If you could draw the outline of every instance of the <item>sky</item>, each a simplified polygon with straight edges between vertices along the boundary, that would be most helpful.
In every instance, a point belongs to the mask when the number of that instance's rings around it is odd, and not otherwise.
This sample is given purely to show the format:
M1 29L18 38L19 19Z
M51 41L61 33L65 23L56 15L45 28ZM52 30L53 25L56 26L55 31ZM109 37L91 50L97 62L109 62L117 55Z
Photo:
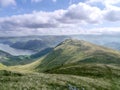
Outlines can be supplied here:
M81 34L90 34L94 35L109 34L120 34L120 0L0 0L0 36L19 36L38 35L62 35Z

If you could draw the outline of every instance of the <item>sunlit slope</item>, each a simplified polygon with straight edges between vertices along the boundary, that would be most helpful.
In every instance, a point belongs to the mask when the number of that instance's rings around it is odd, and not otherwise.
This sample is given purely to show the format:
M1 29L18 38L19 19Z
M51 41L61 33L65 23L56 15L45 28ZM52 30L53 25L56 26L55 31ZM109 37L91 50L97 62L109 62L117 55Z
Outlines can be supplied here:
M0 89L5 90L17 90L26 88L29 90L33 89L38 90L42 89L47 90L68 90L70 84L70 86L78 88L82 90L83 88L86 90L93 90L91 89L98 90L119 90L120 88L120 70L119 66L108 65L104 65L98 64L97 65L91 64L90 65L88 64L80 65L82 66L77 65L67 66L69 65L59 68L55 68L50 72L49 70L49 73L55 73L57 74L52 74L38 73L34 71L33 71L33 67L37 65L40 61L36 62L34 62L34 63L22 66L14 67L4 70L0 70L0 85L2 85L0 88ZM31 66L32 68L29 67ZM31 70L32 72L30 72Z
M45 57L43 57L38 60L32 63L24 65L22 65L10 66L6 69L12 71L16 71L26 73L31 73L29 72L33 73L36 72L35 68L39 66L41 62L41 60Z
M77 63L75 64L84 63L92 63L109 64L120 64L120 52L107 48L93 44L82 40L78 40L68 39L66 40L58 45L58 46L55 47L53 51L46 56L42 61L40 65L36 68L39 71L43 71L57 67L60 67L66 65L73 64Z
M112 85L109 80L100 78L92 78L79 76L67 75L48 74L38 73L40 74L25 74L19 73L8 71L3 70L1 71L0 69L0 87L1 85L0 89L3 90L25 90L23 89L32 90L69 90L70 87L68 86L79 88L81 90L83 89L88 90L94 89L95 90L113 90L112 87Z
M7 68L6 67L6 66L0 63L0 70L3 69Z

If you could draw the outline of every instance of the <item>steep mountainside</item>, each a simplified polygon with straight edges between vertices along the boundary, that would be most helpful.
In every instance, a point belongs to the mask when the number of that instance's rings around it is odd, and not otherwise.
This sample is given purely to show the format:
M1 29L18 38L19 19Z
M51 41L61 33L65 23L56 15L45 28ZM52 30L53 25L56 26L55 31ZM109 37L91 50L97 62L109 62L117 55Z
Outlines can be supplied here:
M42 71L50 69L57 67L60 67L66 65L72 64L87 63L91 63L108 64L120 64L120 52L107 48L93 44L82 40L76 40L68 39L66 40L58 45L58 46L55 47L53 51L46 56L42 61L41 64L36 68L41 71Z

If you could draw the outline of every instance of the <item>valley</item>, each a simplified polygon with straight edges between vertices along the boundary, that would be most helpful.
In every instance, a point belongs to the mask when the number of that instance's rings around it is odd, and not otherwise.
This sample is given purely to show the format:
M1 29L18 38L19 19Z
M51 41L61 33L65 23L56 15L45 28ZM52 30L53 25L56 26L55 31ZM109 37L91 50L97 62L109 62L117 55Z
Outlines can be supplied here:
M118 50L114 50L100 45L97 45L87 41L74 39L66 39L58 44L58 45L51 49L48 49L44 51L46 53L39 53L35 55L30 56L25 59L23 57L22 61L25 62L30 60L32 61L23 65L21 64L16 65L14 64L10 66L1 63L0 66L0 89L5 90L25 90L23 89L30 90L69 90L69 85L74 86L80 90L84 89L85 90L119 90L120 88L120 53ZM9 56L9 54L2 52L0 55L3 57Z

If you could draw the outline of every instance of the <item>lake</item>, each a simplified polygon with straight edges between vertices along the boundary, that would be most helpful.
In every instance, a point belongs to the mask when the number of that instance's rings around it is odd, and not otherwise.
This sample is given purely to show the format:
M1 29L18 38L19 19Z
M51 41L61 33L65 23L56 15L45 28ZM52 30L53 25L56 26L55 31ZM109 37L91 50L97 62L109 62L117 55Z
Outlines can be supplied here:
M1 50L15 56L22 55L30 55L36 53L31 50L26 50L16 49L9 46L10 45L0 43L0 50Z

